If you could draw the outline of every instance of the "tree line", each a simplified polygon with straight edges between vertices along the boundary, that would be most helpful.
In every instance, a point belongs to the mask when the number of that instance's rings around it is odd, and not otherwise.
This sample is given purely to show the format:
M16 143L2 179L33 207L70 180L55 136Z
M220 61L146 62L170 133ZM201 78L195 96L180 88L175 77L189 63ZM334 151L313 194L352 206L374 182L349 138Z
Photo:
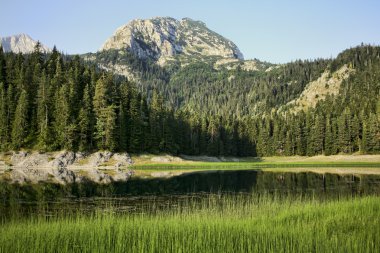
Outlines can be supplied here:
M144 88L83 63L78 56L70 57L60 54L55 48L51 54L43 55L38 44L33 53L28 55L5 53L0 47L0 147L1 151L27 149L44 151L65 150L93 151L98 150L125 151L133 153L149 152L154 153L164 152L176 154L231 156L307 155L349 153L380 153L380 147L380 92L380 73L379 48L362 46L343 53L334 60L299 61L287 65L271 73L252 73L240 70L226 71L216 71L202 64L195 64L176 71L168 77L167 72L150 67L144 82ZM274 110L299 95L308 81L316 79L325 68L336 68L343 64L350 64L356 68L356 74L342 84L340 96L330 97L318 103L316 108L295 114L289 111L285 113ZM150 80L159 80L154 71L168 79L148 84ZM229 81L231 74L235 75L233 81ZM133 60L136 68L141 66Z

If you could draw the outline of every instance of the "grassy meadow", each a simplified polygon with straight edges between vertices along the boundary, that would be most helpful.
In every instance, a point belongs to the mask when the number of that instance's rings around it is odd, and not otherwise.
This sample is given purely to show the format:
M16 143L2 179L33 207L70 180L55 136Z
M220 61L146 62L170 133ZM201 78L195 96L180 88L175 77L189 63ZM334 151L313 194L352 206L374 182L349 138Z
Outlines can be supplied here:
M0 229L0 252L177 252L335 252L380 252L380 197L372 196L357 198L346 198L324 201L314 199L290 198L281 199L268 195L259 196L235 195L225 196L211 195L207 198L190 200L164 211L129 213L119 213L113 207L107 208L88 214L79 211L70 215L61 214L35 217L27 219L12 219L2 222ZM151 207L155 206L153 201Z
M269 157L257 158L253 157L243 158L221 158L202 156L198 156L175 157L168 155L132 155L134 163L132 167L135 172L135 176L140 177L165 177L176 176L184 173L191 172L213 170L255 170L275 172L305 172L322 173L345 174L363 174L376 175L380 174L380 155L344 155L326 156L304 157L299 156L287 157Z

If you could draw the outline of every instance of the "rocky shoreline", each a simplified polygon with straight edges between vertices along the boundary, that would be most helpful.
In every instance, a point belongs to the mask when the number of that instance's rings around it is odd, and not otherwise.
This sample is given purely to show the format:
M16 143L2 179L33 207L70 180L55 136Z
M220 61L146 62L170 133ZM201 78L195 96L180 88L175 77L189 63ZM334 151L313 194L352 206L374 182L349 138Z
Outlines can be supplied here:
M132 162L131 158L128 153L114 153L107 151L101 151L89 154L89 153L65 151L44 153L36 152L18 151L20 152L8 152L0 155L0 180L10 183L16 183L20 184L45 182L50 183L69 184L73 183L90 182L105 184L117 181L126 181L131 177L133 173L130 169Z

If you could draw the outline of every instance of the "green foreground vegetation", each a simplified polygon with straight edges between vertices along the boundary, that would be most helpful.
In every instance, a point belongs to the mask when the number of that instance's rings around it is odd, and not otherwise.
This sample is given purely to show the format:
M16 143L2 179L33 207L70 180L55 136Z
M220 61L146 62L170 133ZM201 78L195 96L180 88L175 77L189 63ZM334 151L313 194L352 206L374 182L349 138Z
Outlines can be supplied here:
M27 219L12 219L2 223L0 231L0 252L196 252L380 252L380 246L380 197L374 196L323 201L312 199L292 198L282 199L267 195L258 196L236 195L227 196L211 195L204 199L193 199L165 211L134 213L120 213L111 208L86 215L79 211L73 215L43 216Z

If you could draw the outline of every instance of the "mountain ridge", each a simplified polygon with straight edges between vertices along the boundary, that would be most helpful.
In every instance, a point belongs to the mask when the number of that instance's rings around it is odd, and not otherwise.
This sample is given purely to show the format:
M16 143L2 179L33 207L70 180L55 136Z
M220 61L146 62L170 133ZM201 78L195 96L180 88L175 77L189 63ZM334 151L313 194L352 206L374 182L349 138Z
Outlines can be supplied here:
M98 51L106 51L111 49L118 50L127 50L131 52L141 59L150 59L155 61L160 65L165 65L169 62L179 60L182 64L190 57L211 57L244 60L243 55L234 43L208 28L203 22L185 18L179 20L169 17L156 17L149 19L136 19L118 28L110 38L109 38Z
M10 52L27 54L32 53L38 41L33 40L29 35L22 33L5 37L0 37L0 41L4 51L6 52ZM41 51L44 53L48 53L52 51L50 48L40 43L41 47Z

